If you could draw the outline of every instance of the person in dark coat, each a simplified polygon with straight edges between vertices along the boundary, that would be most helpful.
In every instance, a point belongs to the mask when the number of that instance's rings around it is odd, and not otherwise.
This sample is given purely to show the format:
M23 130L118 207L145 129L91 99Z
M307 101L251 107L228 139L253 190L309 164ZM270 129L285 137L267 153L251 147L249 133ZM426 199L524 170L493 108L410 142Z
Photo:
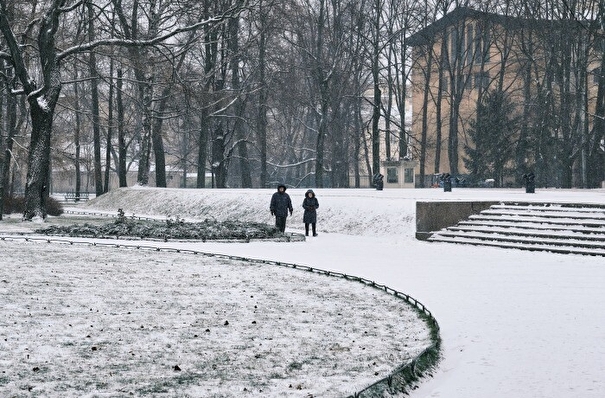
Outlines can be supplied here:
M303 209L304 207L303 221L305 225L305 235L308 236L309 234L309 226L311 223L313 236L318 236L316 229L317 215L316 211L319 207L319 203L317 199L313 190L309 189L306 193L302 205Z
M286 221L288 214L292 215L293 209L290 197L286 192L286 185L280 184L277 191L273 195L271 199L270 206L270 211L272 216L275 216L275 225L277 229L283 233L285 231Z

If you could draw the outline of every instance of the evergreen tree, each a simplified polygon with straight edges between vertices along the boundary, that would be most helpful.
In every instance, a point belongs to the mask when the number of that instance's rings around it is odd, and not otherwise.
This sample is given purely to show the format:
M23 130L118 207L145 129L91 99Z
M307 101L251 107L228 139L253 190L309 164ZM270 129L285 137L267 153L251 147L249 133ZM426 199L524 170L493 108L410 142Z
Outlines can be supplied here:
M503 91L495 90L486 93L478 103L476 120L470 122L469 136L473 146L465 146L465 165L470 172L472 180L484 180L490 178L495 179L495 187L502 187L507 173L507 166L514 161L514 147L515 137L518 130L519 119L515 114L515 106Z

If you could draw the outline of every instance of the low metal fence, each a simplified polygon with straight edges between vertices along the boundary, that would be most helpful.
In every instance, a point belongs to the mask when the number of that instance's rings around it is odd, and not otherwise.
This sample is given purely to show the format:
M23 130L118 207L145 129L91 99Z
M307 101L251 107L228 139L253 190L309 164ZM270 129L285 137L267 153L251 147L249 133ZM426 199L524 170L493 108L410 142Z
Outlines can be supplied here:
M440 339L438 322L426 306L412 296L371 280L338 272L323 270L318 268L286 262L250 258L225 254L206 252L197 250L165 247L141 244L131 244L57 238L26 236L0 236L0 241L14 241L18 240L36 242L55 243L73 245L79 244L92 246L121 248L179 253L205 256L237 261L272 265L290 268L332 277L337 277L360 283L385 292L405 301L415 308L427 323L431 331L432 344L410 361L399 366L387 376L360 391L353 393L345 398L373 398L384 397L385 393L390 394L409 391L412 383L425 376L425 372L435 367L440 357Z

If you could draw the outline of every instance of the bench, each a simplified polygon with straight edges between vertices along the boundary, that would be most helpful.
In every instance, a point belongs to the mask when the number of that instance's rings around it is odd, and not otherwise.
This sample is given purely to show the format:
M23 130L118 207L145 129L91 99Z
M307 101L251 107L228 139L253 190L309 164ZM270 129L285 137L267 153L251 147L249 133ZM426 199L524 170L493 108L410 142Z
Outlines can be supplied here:
M72 202L83 201L88 201L89 199L89 192L81 192L79 193L79 197L76 196L76 192L71 191L73 192L65 192L64 196L66 202L74 201Z

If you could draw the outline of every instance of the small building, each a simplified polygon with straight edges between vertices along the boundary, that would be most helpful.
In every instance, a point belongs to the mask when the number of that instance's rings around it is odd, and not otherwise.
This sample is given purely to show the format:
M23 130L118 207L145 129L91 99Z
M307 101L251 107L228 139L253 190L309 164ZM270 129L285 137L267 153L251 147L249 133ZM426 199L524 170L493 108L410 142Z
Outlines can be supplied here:
M403 160L383 161L382 163L382 167L384 174L384 188L415 188L415 181L416 169L418 165L418 161L402 159Z

